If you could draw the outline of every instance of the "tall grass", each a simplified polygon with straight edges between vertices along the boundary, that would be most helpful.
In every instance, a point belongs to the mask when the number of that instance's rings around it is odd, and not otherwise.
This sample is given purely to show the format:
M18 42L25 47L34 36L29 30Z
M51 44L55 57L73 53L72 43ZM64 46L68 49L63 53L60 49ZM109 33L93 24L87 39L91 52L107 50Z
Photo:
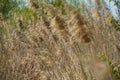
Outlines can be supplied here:
M58 8L54 5L47 3L40 3L43 7L43 9L38 8L40 7L35 7L34 5L38 6L36 2L31 2L35 4L32 6L38 18L37 18L33 15L31 19L30 20L26 20L24 15L18 16L18 17L14 15L12 20L6 20L0 21L0 60L0 79L3 80L111 80L116 79L116 75L119 76L118 74L113 72L114 68L110 66L109 62L114 63L116 64L116 68L120 63L119 57L120 58L119 52L120 52L118 48L119 46L119 38L120 32L114 29L111 24L108 20L109 17L105 16L106 14L104 15L100 12L96 10L94 11L96 15L86 8L86 13L82 14L72 6L67 4L68 3L64 3L65 7L64 9L70 9L68 13L65 14L61 12L61 7L60 9ZM104 55L102 60L99 56L102 56L100 55ZM101 3L96 2L97 5L100 5ZM57 14L53 13L56 12Z

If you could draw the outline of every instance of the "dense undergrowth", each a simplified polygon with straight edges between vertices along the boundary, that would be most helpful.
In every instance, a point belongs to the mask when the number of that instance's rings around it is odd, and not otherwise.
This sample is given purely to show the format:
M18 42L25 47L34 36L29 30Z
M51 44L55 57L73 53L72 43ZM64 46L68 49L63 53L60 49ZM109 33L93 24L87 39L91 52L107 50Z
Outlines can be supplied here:
M83 5L82 6L85 11L79 12L80 9L77 9L66 2L61 0L60 4L49 3L43 2L37 4L37 3L31 0L30 3L31 4L30 8L26 8L26 9L19 12L13 13L11 18L7 19L2 19L2 15L1 13L0 28L0 80L120 80L120 44L119 46L120 40L120 32L113 27L115 26L119 27L119 20L117 23L113 22L113 18L111 14L105 10L103 5L96 0L95 4L96 9L92 11ZM105 15L98 9L101 5L103 7L101 11L106 11Z

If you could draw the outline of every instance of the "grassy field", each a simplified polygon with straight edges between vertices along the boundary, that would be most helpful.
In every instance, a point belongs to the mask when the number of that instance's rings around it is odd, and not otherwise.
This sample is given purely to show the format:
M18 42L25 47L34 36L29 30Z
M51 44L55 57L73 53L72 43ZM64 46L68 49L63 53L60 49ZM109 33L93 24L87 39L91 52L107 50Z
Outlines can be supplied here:
M31 0L31 5L32 9L30 9L33 15L29 15L31 19L27 19L26 15L19 15L15 13L14 13L12 18L6 20L2 19L2 15L1 14L0 27L0 80L120 80L120 31L116 30L113 26L114 26L114 24L110 22L112 21L112 17L110 13L106 13L105 15L96 10L92 12L90 11L86 8L86 13L79 13L79 11L72 6L66 3L64 3L64 8L63 8L59 6L60 8L56 7L56 5L52 5L48 3L39 3L45 8L41 10L37 4ZM97 1L95 5L98 5ZM26 11L24 14L28 14ZM100 6L96 6L96 8L98 7Z

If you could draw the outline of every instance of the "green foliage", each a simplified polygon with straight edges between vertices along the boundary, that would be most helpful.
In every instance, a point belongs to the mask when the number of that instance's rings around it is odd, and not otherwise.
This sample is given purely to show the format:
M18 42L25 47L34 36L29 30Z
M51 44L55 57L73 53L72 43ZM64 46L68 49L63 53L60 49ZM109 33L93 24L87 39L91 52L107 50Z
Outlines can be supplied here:
M111 21L112 25L115 29L120 31L120 24L119 20L114 19L114 17L112 17Z
M111 70L114 76L115 80L120 80L120 65L117 66L111 62L109 62L110 66L111 66Z
M33 11L33 10L26 7L27 8L24 8L13 14L14 15L15 15L17 16L13 16L11 19L12 23L14 26L15 27L20 27L18 25L19 23L20 25L19 20L21 20L23 28L22 26L22 30L25 31L27 30L27 26L29 23L29 25L38 20L39 16L38 18L39 14L38 16L37 13Z
M114 5L119 6L120 6L119 2L120 4L120 1L119 0L109 0L109 2L113 2L112 1L114 2Z
M24 8L22 9L18 12L17 11L17 15L18 17L23 16L25 20L29 20L34 16L35 19L39 18L36 16L38 16L36 12L35 13L32 9L26 8Z
M9 16L10 11L14 11L16 7L17 8L18 7L18 3L16 1L12 0L0 0L0 14L1 12L4 18L10 17Z
M54 0L56 1L52 1L51 4L56 7L60 9L62 12L62 14L66 14L64 4L62 0Z
M99 54L101 55L97 55L99 59L105 62L107 61L106 56L105 58L105 54Z
M22 8L25 7L26 2L25 4L23 0L0 0L0 12L3 16L4 19L6 19L13 16L11 16L12 14L13 13L18 11Z

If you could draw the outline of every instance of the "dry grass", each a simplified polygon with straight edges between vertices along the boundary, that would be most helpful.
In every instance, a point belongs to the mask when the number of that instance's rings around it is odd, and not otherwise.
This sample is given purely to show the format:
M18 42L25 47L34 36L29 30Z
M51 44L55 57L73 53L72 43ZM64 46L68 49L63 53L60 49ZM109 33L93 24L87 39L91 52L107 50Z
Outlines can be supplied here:
M109 65L108 63L109 59L118 64L120 64L120 57L119 52L116 47L119 43L119 38L120 32L117 31L106 22L104 22L108 19L102 20L104 19L102 16L100 20L96 20L96 17L92 17L91 21L87 23L85 22L89 21L86 17L76 11L72 11L69 16L59 16L63 14L60 13L54 17L50 19L49 19L44 15L40 16L40 19L35 21L32 23L27 25L25 30L24 31L20 29L22 25L22 21L24 24L24 19L23 21L19 20L19 27L15 28L12 26L16 26L6 21L0 21L0 60L0 79L3 80L95 80L112 80L113 76L110 70L111 70ZM99 59L96 55L102 55L100 54L104 54L107 60L107 61L103 61ZM93 15L89 15L90 18ZM58 12L60 11L55 11Z

